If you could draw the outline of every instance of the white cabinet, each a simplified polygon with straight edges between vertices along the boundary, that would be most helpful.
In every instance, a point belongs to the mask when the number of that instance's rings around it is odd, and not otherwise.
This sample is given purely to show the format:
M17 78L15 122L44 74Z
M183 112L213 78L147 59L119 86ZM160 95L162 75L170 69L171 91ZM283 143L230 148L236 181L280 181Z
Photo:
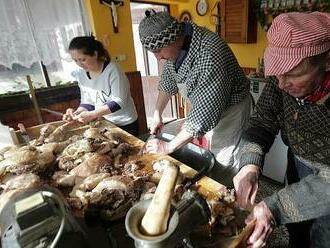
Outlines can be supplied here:
M267 154L265 158L265 161L263 171L263 175L281 183L284 183L287 166L287 147L283 142L280 136L280 134L279 133L276 137L274 142L270 150Z

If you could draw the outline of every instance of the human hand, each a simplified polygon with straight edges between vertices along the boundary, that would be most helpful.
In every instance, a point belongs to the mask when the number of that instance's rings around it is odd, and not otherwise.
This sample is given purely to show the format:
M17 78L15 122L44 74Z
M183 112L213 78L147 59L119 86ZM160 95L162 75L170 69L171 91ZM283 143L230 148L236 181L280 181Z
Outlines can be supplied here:
M162 129L164 125L162 119L162 117L160 115L156 114L154 114L154 118L150 128L150 134L158 134Z
M74 116L73 119L83 123L87 123L94 120L98 118L98 117L94 111L84 111L80 113L79 114Z
M146 152L154 153L158 153L164 155L166 155L172 153L173 151L170 147L170 143L168 142L166 142L156 138L148 140L145 148Z
M245 208L250 208L253 206L257 192L258 188L258 184L259 168L258 166L250 164L243 167L239 172L233 179L234 186L236 193L237 202L240 207Z
M266 241L273 230L275 223L273 216L270 210L264 201L262 201L253 208L252 212L247 218L245 222L248 224L255 220L255 225L254 229L252 233L247 240L247 247L250 248L256 248L263 247L266 245Z
M68 108L65 113L66 114L63 114L62 120L69 122L70 121L74 120L74 110L72 108Z

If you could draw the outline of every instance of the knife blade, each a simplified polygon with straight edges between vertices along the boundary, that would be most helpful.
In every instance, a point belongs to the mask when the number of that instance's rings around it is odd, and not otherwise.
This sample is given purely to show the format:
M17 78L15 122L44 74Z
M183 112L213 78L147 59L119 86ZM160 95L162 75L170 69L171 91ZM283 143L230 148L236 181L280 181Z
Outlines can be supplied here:
M141 148L138 153L138 155L143 155L147 144L149 140L150 140L156 137L156 135L154 134L150 134L150 135L146 140L144 144Z
M23 123L18 123L17 126L20 132L20 134L23 140L24 144L30 144L28 143L32 140L31 138L27 133L26 129Z
M213 153L209 152L211 156L211 159L208 165L202 167L196 174L189 178L186 178L183 182L184 187L186 190L190 188L192 186L203 177L207 175L213 168L215 164L215 158ZM202 149L201 147L200 149Z
M45 108L41 108L42 111L47 112L53 114L57 116L63 117L64 114L60 112L52 110Z

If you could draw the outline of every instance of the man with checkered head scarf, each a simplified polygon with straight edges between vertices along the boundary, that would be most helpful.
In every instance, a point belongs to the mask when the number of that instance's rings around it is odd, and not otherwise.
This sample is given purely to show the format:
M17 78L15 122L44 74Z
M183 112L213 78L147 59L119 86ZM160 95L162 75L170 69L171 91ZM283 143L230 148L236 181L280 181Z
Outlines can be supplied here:
M256 220L255 230L248 239L248 244L252 247L264 247L267 238L275 226L286 224L289 232L290 247L330 247L330 79L330 14L317 12L309 13L298 13L294 12L279 15L275 18L267 34L268 44L264 55L266 76L271 76L259 99L254 113L251 118L247 130L243 132L240 164L242 168L234 178L234 184L237 195L237 202L243 207L253 205L258 187L258 177L262 169L264 157L280 130L284 142L288 147L288 158L287 181L289 185L256 205L247 221Z
M158 89L159 93L154 114L154 122L151 128L151 133L157 133L162 127L162 113L171 96L179 92L191 105L191 110L184 121L180 131L172 141L166 142L156 139L150 140L146 146L147 151L168 154L172 152L196 138L197 138L214 153L218 162L217 170L218 174L212 174L213 178L217 179L221 178L222 183L228 182L232 184L232 176L237 173L238 167L236 157L242 129L250 114L252 100L249 91L249 83L228 45L216 34L191 22L180 23L167 12L160 12L148 11L139 26L140 39L144 47L155 55L158 60L166 60Z

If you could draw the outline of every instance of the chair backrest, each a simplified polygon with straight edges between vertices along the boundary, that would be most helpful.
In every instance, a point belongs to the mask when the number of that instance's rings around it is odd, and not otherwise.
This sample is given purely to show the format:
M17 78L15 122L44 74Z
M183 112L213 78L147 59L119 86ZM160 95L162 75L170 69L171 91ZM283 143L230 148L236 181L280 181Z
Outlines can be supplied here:
M135 71L133 72L126 72L126 76L127 76L130 83L130 87L131 95L135 104L136 109L138 114L138 127L139 135L146 133L147 133L147 125L145 109L144 99L141 75L139 71Z

